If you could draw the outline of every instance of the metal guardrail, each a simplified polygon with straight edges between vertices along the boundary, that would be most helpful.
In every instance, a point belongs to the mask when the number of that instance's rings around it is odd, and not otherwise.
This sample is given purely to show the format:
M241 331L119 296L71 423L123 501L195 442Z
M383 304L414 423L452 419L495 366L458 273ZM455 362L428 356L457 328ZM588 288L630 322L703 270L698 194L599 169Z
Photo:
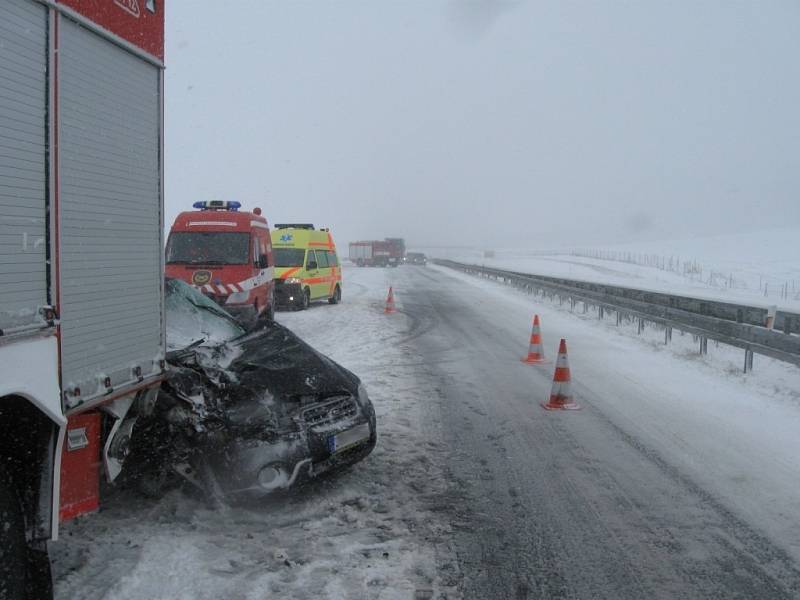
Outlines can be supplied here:
M574 309L575 302L583 302L585 312L589 306L595 306L601 319L606 309L616 312L618 325L625 314L639 318L640 333L646 320L665 326L665 344L670 341L673 328L699 336L700 353L706 354L708 338L745 350L744 372L752 370L753 352L800 366L800 318L800 314L783 311L776 312L772 330L766 327L768 312L765 308L596 283L498 269L448 260L434 259L433 263L469 273L477 274L506 282L528 291L557 298L559 302L569 301Z

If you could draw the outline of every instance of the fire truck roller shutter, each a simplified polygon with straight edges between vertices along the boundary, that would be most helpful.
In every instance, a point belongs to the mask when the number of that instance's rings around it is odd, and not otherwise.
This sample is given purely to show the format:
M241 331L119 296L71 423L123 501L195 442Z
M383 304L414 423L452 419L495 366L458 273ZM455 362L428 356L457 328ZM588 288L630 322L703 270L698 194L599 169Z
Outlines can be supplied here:
M3 0L0 5L0 91L0 161L0 330L28 326L36 322L38 309L47 303L46 250L46 209L47 33L47 11L44 6L29 0Z
M155 66L62 16L60 22L59 76L60 152L62 382L66 392L73 385L85 390L79 398L66 398L70 408L106 390L102 382L108 377L114 389L154 373L163 354L161 249L160 114L160 72ZM142 372L131 374L139 366Z

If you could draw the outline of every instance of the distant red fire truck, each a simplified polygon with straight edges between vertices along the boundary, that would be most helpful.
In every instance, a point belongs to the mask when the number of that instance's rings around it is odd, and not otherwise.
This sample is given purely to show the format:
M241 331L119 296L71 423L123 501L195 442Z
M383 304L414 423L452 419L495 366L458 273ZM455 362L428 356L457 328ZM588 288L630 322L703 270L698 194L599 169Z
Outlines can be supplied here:
M405 257L405 241L401 238L387 238L383 240L359 241L349 243L349 260L358 266L396 267L404 261Z

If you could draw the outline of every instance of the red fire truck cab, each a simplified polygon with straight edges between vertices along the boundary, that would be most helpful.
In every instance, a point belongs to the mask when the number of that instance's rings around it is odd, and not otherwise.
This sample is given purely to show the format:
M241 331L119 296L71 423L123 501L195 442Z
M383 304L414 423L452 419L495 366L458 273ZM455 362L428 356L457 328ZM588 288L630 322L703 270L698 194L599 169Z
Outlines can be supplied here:
M249 327L261 320L274 318L273 292L274 288L272 248L269 226L258 207L253 212L241 211L239 202L214 200L195 202L192 207L199 210L182 212L176 218L169 235L166 250L166 276L183 280L208 296Z

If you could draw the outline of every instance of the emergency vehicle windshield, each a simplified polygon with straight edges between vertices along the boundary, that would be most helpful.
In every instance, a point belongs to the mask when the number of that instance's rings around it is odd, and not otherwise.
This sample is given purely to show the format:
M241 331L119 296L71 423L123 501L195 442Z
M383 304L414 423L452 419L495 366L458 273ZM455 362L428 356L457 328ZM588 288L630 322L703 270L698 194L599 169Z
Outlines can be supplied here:
M246 264L249 258L250 234L244 232L174 232L169 235L166 260L167 264Z
M283 248L273 248L273 254L276 267L302 267L304 262L305 253L305 249Z

